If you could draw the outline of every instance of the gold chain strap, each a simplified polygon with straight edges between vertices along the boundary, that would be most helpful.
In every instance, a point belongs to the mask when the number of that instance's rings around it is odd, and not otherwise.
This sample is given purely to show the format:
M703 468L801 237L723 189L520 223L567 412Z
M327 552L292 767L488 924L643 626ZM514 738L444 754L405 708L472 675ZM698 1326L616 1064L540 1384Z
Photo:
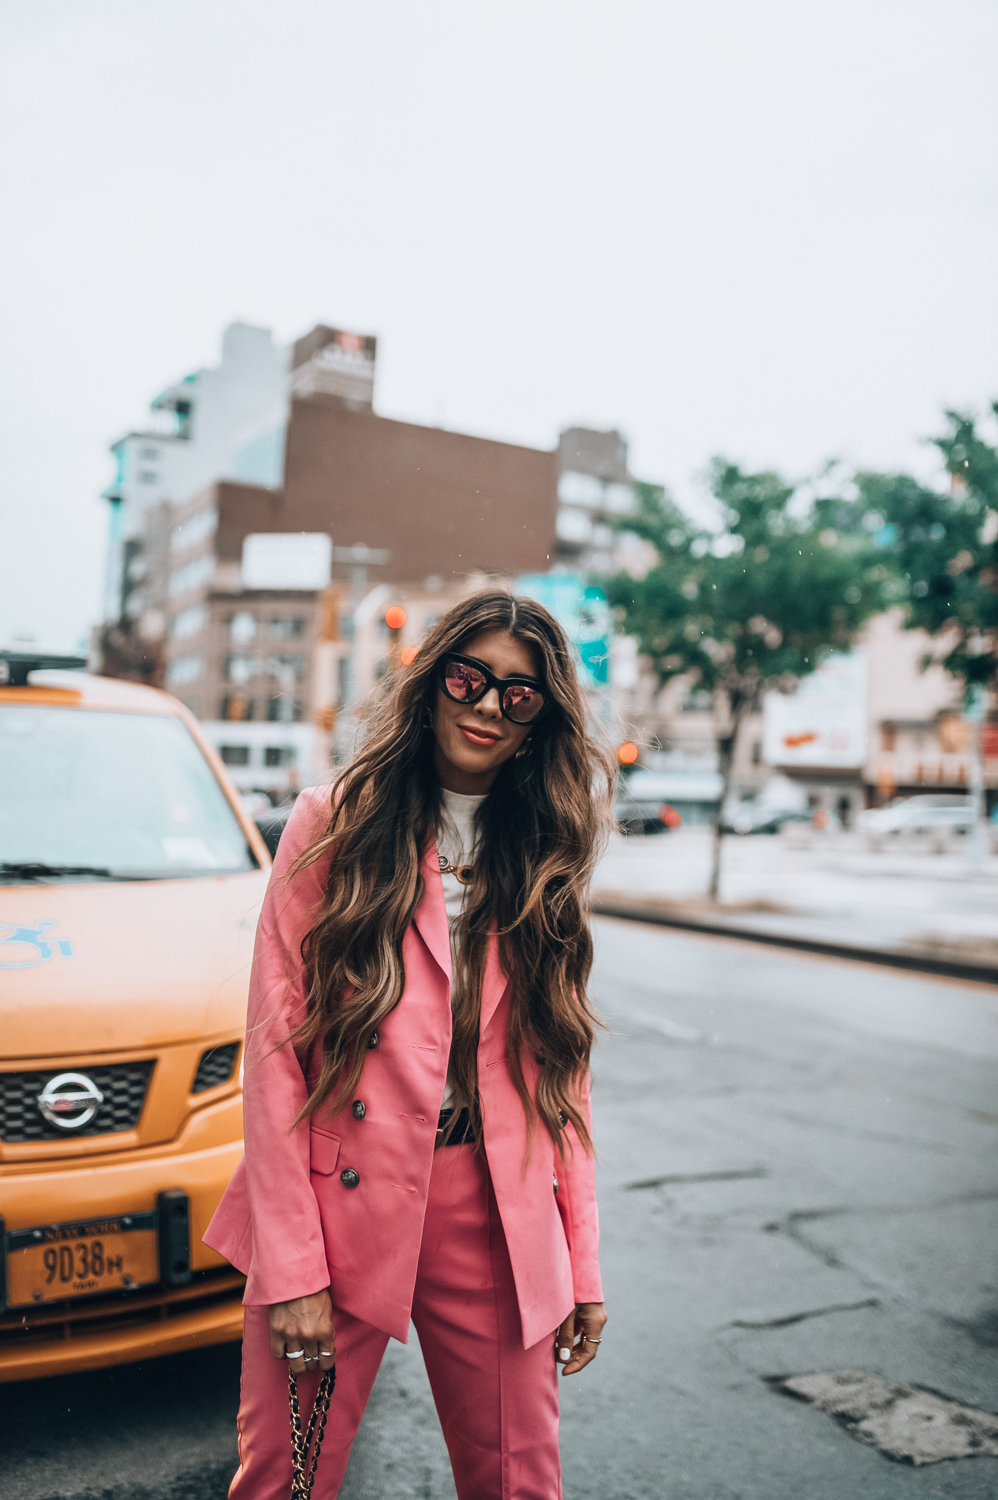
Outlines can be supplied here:
M289 1398L292 1446L293 1480L289 1500L309 1500L312 1490L332 1393L335 1383L335 1366L322 1374L304 1438L302 1432L299 1401L295 1376L289 1365ZM309 1463L309 1449L312 1457Z

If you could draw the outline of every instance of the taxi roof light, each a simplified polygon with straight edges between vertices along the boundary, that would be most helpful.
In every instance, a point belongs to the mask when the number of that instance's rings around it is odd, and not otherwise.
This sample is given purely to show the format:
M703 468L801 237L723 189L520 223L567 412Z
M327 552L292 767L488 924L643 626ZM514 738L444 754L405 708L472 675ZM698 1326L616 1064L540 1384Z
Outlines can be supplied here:
M22 687L27 685L29 673L36 670L85 670L87 663L86 656L76 655L30 652L2 649L0 653L0 686Z

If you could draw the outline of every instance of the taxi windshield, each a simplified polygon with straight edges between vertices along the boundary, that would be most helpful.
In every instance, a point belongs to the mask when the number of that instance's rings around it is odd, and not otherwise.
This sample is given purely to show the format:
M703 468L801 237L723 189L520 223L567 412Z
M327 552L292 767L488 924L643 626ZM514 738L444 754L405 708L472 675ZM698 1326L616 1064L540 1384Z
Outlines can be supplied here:
M258 868L243 831L207 760L182 721L175 717L26 704L0 704L0 881L37 878L158 879L237 873Z

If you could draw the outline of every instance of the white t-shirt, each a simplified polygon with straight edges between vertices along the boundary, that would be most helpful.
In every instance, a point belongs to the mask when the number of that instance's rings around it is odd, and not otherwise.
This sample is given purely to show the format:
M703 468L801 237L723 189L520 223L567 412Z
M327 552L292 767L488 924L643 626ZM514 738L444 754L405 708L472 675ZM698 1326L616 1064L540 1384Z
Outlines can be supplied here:
M437 851L454 867L473 863L475 851L476 833L474 821L477 810L485 799L484 795L471 796L442 789L442 805L437 837ZM457 968L456 927L469 889L454 874L441 874L449 930L453 970ZM448 1082L441 1107L451 1107L452 1090Z

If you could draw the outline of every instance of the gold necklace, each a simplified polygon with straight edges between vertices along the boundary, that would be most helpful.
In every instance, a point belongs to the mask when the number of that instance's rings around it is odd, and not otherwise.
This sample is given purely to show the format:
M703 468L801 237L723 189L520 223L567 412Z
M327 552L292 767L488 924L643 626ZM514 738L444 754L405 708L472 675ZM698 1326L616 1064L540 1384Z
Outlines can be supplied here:
M438 853L438 861L441 875L452 874L464 885L470 885L474 877L474 867L470 864L457 867L451 864L445 856Z

